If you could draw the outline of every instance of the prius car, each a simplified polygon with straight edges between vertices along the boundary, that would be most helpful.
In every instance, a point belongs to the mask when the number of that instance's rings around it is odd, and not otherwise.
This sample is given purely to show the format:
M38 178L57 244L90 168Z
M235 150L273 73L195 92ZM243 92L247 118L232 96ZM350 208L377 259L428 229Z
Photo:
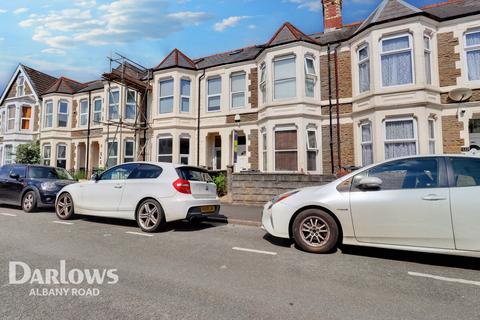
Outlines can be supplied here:
M215 184L207 171L197 167L164 163L134 162L119 165L111 168L99 175L94 175L90 181L67 186L58 194L55 207L57 216L61 220L71 219L74 214L78 214L135 220L141 229L146 232L155 232L167 222L186 219L191 220L219 213L220 205Z
M295 190L276 197L265 205L262 220L263 228L273 236L284 238L293 238L298 247L308 252L321 253L329 252L340 244L356 245L480 257L480 158L456 155L443 156L418 156L395 159L369 166L347 175L326 185Z

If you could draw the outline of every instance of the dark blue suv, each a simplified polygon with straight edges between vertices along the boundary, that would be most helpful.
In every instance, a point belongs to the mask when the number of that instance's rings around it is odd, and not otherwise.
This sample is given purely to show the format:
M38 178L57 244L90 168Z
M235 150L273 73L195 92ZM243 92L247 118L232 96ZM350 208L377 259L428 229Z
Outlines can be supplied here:
M53 207L55 203L56 194L65 186L76 182L68 172L64 169L38 165L10 164L12 165L5 165L0 168L0 204L20 205L25 212L31 212L40 207Z

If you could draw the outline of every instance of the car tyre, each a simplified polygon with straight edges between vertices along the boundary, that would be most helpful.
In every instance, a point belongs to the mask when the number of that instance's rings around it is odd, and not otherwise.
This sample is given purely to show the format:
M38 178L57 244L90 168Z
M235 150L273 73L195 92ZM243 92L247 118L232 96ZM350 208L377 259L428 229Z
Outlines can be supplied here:
M37 206L37 197L34 191L27 191L22 198L22 204L21 202L22 209L24 212L29 213L33 212L36 210Z
M150 233L158 231L160 227L163 227L165 223L165 218L163 210L159 202L153 199L146 199L140 203L137 209L136 216L136 220L138 225L142 231Z
M296 216L294 221L292 231L294 240L298 247L307 252L316 253L327 253L336 248L339 236L339 228L334 218L327 212L317 209L307 209Z
M60 195L57 200L55 206L55 211L58 218L62 220L67 220L71 219L74 215L74 205L73 200L70 194L66 192Z

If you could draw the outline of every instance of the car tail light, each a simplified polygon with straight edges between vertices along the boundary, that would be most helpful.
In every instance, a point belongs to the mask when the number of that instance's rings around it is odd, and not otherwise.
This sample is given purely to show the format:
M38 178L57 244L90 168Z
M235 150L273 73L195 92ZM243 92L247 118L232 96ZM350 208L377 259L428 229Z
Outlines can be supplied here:
M173 184L173 187L179 192L185 194L191 194L191 189L189 181L184 179L178 178L180 179L175 180Z

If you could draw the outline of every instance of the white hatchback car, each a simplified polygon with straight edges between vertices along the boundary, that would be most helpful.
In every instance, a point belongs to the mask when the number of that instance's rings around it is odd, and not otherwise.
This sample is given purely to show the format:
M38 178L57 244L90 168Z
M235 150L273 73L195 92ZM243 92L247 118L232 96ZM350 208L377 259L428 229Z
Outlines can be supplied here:
M208 215L218 214L220 207L215 184L206 170L196 167L166 163L133 162L119 165L111 168L97 176L93 175L92 180L67 186L58 193L55 207L57 217L63 220L70 219L75 214L79 214L136 220L140 228L146 232L153 232L167 222L186 219L190 220Z
M284 238L293 238L297 245L305 251L319 253L329 252L341 243L350 245L369 246L397 249L480 257L480 157L447 156L418 156L395 159L366 167L323 186L306 188L292 191L276 197L265 205L262 218L263 228L273 236Z

